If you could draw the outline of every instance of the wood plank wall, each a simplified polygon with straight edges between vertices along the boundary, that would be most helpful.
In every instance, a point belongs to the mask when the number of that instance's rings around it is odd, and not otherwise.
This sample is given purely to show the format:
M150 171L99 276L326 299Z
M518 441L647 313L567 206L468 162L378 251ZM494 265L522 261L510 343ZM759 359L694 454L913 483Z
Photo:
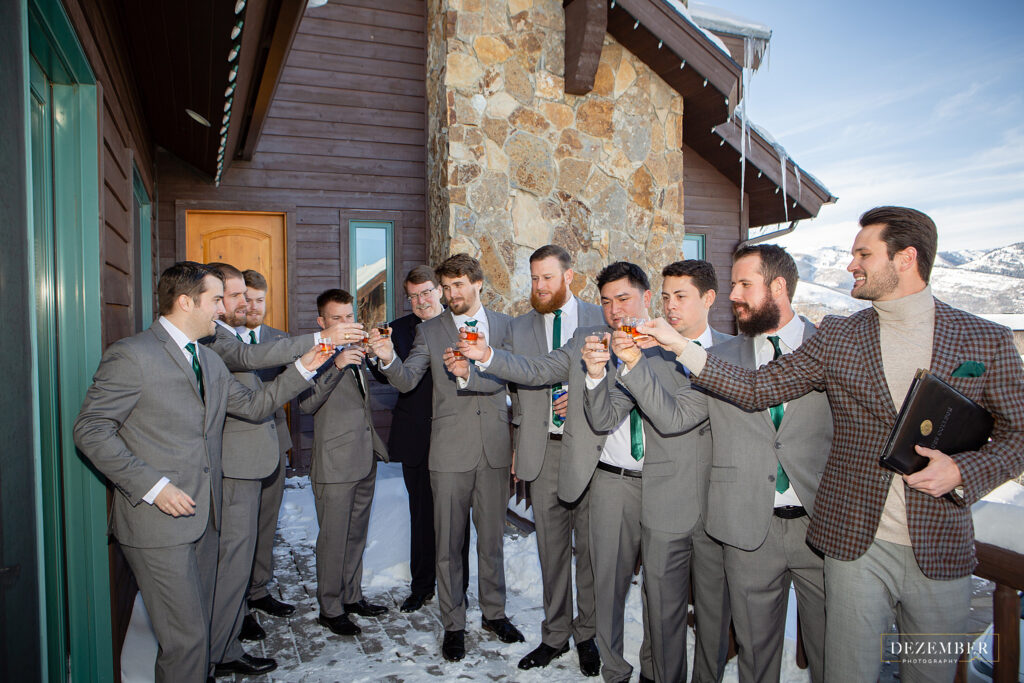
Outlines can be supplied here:
M426 17L422 0L334 0L328 5L308 11L300 25L252 161L234 161L217 187L164 152L158 155L161 269L185 256L183 208L288 211L289 330L293 335L316 330L315 296L329 287L348 288L348 218L394 218L399 227L394 238L396 280L426 259L425 139ZM394 395L380 386L375 389L375 423L385 439ZM293 451L292 465L302 472L308 467L312 419L302 417L301 452ZM403 297L397 297L396 310L400 316L410 312ZM298 411L293 409L293 436Z
M100 235L102 330L104 348L120 338L133 334L140 311L136 310L134 293L136 279L133 189L133 163L138 169L149 196L153 198L155 173L150 134L143 118L134 82L126 63L123 37L115 14L107 1L64 0L64 6L86 54L98 85L100 212L98 227ZM110 557L114 671L118 678L121 647L129 622L137 587L133 576L116 542L110 542ZM156 268L157 243L154 220L149 227L151 231L151 257ZM144 328L151 321L142 321Z
M684 223L687 234L705 234L705 258L711 262L715 268L719 284L718 294L708 319L712 326L720 331L735 334L735 324L728 299L730 287L732 253L747 233L745 218L740 215L740 189L724 176L696 151L684 144Z

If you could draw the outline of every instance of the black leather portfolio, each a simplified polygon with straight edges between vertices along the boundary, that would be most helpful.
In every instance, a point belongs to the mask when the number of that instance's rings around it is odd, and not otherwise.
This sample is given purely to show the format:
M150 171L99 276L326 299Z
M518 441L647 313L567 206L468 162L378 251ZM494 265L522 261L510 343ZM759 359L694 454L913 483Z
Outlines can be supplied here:
M880 459L882 466L902 474L911 475L928 465L928 459L916 453L914 446L918 444L941 451L948 455L978 449L988 441L993 427L993 418L988 411L927 370L919 369L916 374L898 415L896 424L888 437Z

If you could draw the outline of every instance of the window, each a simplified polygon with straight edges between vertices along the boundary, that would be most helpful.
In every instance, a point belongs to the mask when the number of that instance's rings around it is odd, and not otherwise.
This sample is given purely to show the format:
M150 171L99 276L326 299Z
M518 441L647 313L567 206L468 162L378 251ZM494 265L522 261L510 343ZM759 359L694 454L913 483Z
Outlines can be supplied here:
M151 230L151 206L149 198L137 168L133 168L133 227L135 235L134 244L134 320L136 332L146 329L153 321L153 288Z
M395 310L393 264L392 253L394 222L388 221L349 220L350 285L349 289L355 300L356 319L369 324L380 321L393 319Z
M705 259L705 235L699 234L686 234L683 239L683 258L687 260L694 259Z

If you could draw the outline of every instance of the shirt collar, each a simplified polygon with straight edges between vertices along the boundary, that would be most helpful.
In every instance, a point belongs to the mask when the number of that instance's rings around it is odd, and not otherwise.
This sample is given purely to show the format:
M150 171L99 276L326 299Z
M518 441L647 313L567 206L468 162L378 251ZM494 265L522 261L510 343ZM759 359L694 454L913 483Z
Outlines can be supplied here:
M710 325L706 325L704 331L694 340L700 343L702 347L707 348L711 347L713 344L713 339L711 331Z
M785 325L770 336L779 336L781 342L787 347L789 351L794 351L802 344L805 326L803 321L799 315L794 315L792 319ZM769 335L757 335L756 342L771 345L767 338Z
M184 332L183 332L177 327L165 316L160 316L159 321L164 327L173 340L178 346L180 349L185 350L186 345L190 343L194 343L194 340L190 340Z
M563 320L570 316L575 315L578 305L576 297L570 294L570 295L566 303L560 307L562 312L562 318ZM554 312L542 314L546 316L554 317Z
M477 310L470 314L466 315L457 315L453 313L453 319L457 328L463 325L468 320L474 319L478 321L483 321L486 325L486 319L487 321L485 310L481 302L478 306Z

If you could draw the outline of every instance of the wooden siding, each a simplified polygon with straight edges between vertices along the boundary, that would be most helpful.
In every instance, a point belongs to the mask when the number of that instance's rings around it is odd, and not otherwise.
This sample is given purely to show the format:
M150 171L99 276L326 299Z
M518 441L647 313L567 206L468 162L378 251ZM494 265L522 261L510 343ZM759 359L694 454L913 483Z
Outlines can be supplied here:
M739 243L746 235L745 221L740 216L740 190L696 151L684 145L684 222L686 234L705 234L705 257L715 268L719 284L718 295L709 317L712 326L723 332L735 333L735 324L728 299L730 287L732 254Z
M398 283L411 267L426 262L425 163L426 6L418 0L344 0L308 11L300 24L252 161L235 160L223 176L220 187L165 152L158 154L161 269L184 257L184 212L185 208L280 211L288 212L289 333L298 334L316 330L315 297L327 287L348 287L348 219L396 220L394 273ZM376 425L386 439L394 393L388 387L374 387ZM292 466L303 472L308 467L312 419L302 416L298 451L293 451ZM400 290L395 302L398 316L410 312ZM294 435L298 411L291 411Z
M136 317L140 315L134 298L136 275L133 187L133 165L137 167L148 195L155 196L151 136L142 116L134 81L126 64L124 42L115 13L107 1L64 0L64 5L92 68L98 87L98 101L100 196L98 228L100 233L102 331L104 347L135 332ZM131 572L117 543L110 543L110 558L114 671L119 672L121 647L129 622L137 588ZM157 244L154 221L150 224L153 269L157 258Z

